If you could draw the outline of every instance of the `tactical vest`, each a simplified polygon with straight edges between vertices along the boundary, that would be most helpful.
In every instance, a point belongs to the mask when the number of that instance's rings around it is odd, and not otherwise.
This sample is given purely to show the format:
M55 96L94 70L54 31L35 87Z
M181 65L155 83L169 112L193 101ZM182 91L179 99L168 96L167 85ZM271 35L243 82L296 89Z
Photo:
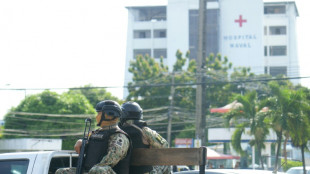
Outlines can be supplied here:
M146 145L143 143L142 136L143 138L142 128L146 126L146 123L141 121L139 122L135 122L135 124L134 125L130 124L125 124L120 128L124 131L129 135L132 141L132 144L133 148L150 148L150 145ZM153 167L151 166L130 166L130 174L143 174L152 171Z
M125 132L120 129L116 128L113 129L97 131L93 131L90 137L88 142L86 151L85 156L84 169L85 171L89 171L94 165L100 163L100 162L104 156L108 154L109 140L111 135L117 133L121 133L125 135L130 140L129 136ZM130 146L127 152L127 154L125 158L118 162L118 164L112 168L117 174L127 174L129 173L129 169L131 153L131 146Z

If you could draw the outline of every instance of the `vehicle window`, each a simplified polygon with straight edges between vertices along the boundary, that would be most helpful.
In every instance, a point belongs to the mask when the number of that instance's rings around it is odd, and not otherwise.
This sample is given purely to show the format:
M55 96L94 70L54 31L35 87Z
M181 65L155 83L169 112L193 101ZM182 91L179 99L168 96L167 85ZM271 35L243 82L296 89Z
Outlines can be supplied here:
M62 168L66 168L70 167L70 157L55 157L53 158L52 158L49 169L49 174L53 174L55 173L57 169ZM78 157L72 157L72 167L76 167L77 165Z
M24 159L20 159L18 160L1 160L0 163L1 174L26 174L27 172L29 161L29 160Z

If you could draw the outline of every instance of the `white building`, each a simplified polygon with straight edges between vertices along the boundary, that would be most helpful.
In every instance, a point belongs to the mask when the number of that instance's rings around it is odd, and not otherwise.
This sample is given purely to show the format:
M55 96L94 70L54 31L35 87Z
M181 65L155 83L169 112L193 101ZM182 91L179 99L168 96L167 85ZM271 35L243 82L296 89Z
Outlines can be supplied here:
M257 74L267 73L275 76L279 74L283 74L289 77L299 77L299 69L296 43L296 31L295 26L298 13L295 2L291 1L279 1L275 2L258 0L208 0L207 7L206 32L207 32L206 45L207 55L211 53L220 53L225 56L232 62L234 67L244 66L251 67L251 71ZM169 66L170 71L176 59L175 54L178 49L184 53L190 49L190 59L196 59L198 40L198 14L199 0L167 0L167 4L156 4L148 6L128 6L128 21L127 48L125 68L125 86L131 81L132 75L128 71L129 63L139 54L148 54L152 57L157 58L163 57L165 64ZM123 94L125 98L128 94L126 87ZM296 79L295 83L300 82Z
M236 128L212 128L208 130L208 134L209 142L212 143L218 143L220 144L226 142L230 142L234 132ZM272 143L276 142L277 141L277 137L275 132L271 129L270 128L269 133L266 137L264 144L266 148L262 149L262 156L265 156L267 163L268 168L272 166L271 163L273 154L272 153ZM300 148L293 147L291 144L290 139L287 143L286 147L287 155L288 159L301 161L302 159L301 152ZM244 135L243 133L241 137L242 141L241 146L244 150L251 146L247 143L251 140L253 140L253 136L250 135L246 133ZM310 165L310 154L309 152L305 152L305 157L306 165ZM233 155L238 155L238 153L233 150L232 146L230 146L230 149ZM250 132L250 128L246 128L244 132ZM250 147L252 148L252 154L256 154L254 152L254 147ZM254 158L256 157L251 156Z
M272 75L275 75L279 73L287 75L289 77L299 77L299 66L297 50L296 29L296 17L299 16L297 8L295 2L291 1L279 1L277 2L265 2L264 5L264 54L265 58L264 62L265 72ZM295 80L294 83L299 83L299 80Z

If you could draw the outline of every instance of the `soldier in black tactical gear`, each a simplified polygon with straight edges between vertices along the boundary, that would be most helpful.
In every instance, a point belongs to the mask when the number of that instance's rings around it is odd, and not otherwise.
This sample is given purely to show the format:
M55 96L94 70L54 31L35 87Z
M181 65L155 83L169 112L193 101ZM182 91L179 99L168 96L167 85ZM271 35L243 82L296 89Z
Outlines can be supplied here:
M169 146L167 141L163 138L155 131L147 127L147 123L143 119L143 111L139 104L135 102L130 101L125 103L121 105L123 113L120 124L121 129L128 133L132 141L133 148L168 148ZM153 174L166 174L170 173L170 166L130 166L130 174L144 174L148 173Z
M121 117L122 111L120 106L117 102L109 100L99 102L96 106L97 115L96 118L97 126L100 126L100 128L94 131L89 135L89 139L87 144L87 148L85 154L84 171L90 174L128 174L129 170L131 150L131 142L129 136L123 131L118 127L119 118ZM75 174L76 168L66 168L64 169L60 169L56 171L56 174ZM81 140L78 140L74 148L79 153L81 145Z

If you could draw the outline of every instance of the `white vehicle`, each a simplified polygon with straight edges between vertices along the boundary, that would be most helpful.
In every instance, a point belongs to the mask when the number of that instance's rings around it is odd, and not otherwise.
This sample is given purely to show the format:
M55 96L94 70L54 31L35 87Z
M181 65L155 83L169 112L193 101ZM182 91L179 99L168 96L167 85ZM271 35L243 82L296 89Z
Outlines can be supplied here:
M39 151L35 152L22 152L6 153L0 154L0 173L3 174L54 174L58 168L71 167L76 167L78 156L75 151Z
M208 169L204 171L206 172L204 173L209 174L272 174L272 171L262 170L244 169ZM173 174L199 174L199 171L197 170L192 170L190 171L177 172ZM279 174L283 174L285 173L279 172L276 173Z
M286 173L289 174L303 174L303 167L301 166L299 167L293 167L289 169ZM310 174L310 166L306 166L306 173L309 174Z

